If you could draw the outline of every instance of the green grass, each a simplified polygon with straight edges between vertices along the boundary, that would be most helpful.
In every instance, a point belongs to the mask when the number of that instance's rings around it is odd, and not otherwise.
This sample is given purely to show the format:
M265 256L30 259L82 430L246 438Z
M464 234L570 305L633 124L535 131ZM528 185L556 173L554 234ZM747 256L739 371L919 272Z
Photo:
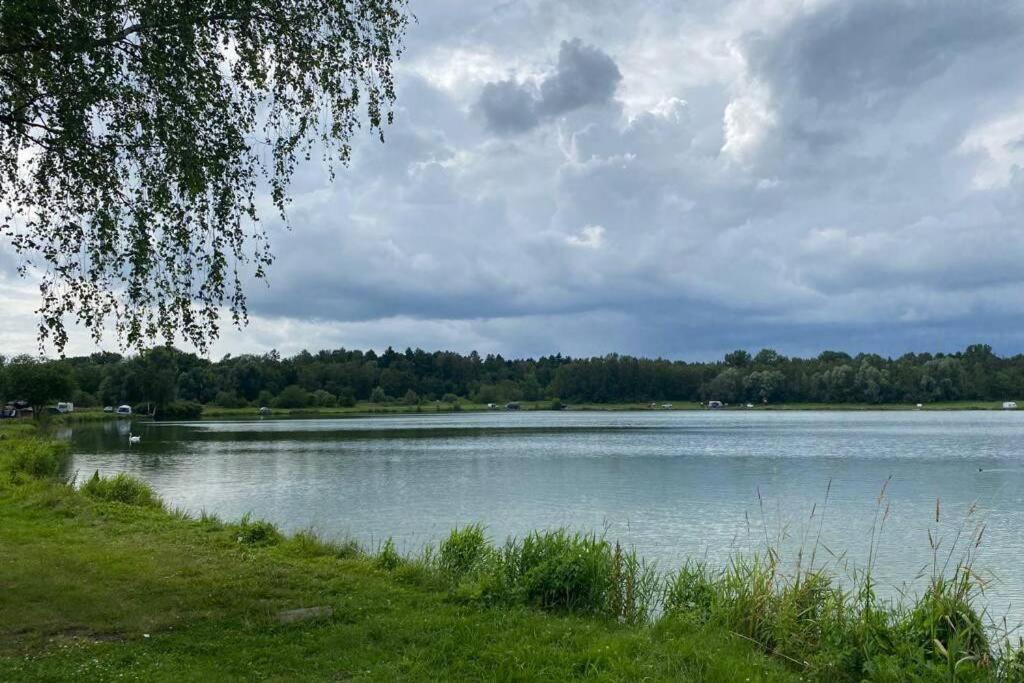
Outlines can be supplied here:
M56 477L60 471L66 454L66 447L49 440L38 438L33 425L23 423L5 427L0 433L0 449L4 454L4 464L12 480L16 483L23 479L44 479Z
M44 414L41 419L58 422L71 423L78 423L102 421L122 418L124 417L112 412L109 413L103 412L102 408L78 408L74 412L61 415L54 415Z
M668 575L660 574L634 554L593 535L570 534L560 530L533 534L497 548L488 543L479 525L455 530L438 550L418 562L439 569L457 596L474 605L529 606L549 612L584 614L621 624L687 627L695 633L723 632L739 638L810 680L845 681L1024 681L1024 650L987 622L985 612L978 607L984 585L974 571L974 559L985 528L969 528L969 517L947 548L932 536L934 565L925 591L905 604L876 598L870 565L857 575L849 589L839 585L827 564L815 563L816 541L806 565L785 573L777 551L771 548L760 554L735 556L724 569L691 563ZM879 531L889 513L882 491L876 525Z
M460 401L456 410L451 403L439 402L427 402L417 405L408 405L397 402L377 403L360 401L355 406L341 407L272 408L271 417L304 416L354 416L408 414L430 414L460 412L480 412L495 411L485 404L473 403L466 401ZM208 405L203 408L203 417L244 417L259 416L259 409L255 407L229 408ZM520 401L521 410L549 410L551 404L549 400L543 401ZM504 411L504 403L499 408Z
M787 574L775 550L735 558L721 569L692 562L669 574L657 572L633 553L601 537L554 529L495 545L479 525L454 530L442 544L415 557L401 557L390 540L370 551L350 542L328 542L310 529L288 537L268 522L247 517L231 524L205 513L196 518L165 508L147 485L125 476L90 479L77 489L54 474L66 451L21 425L0 432L0 680L527 680L864 681L1024 681L1024 651L985 626L972 562L984 529L964 530L936 558L927 590L903 606L876 599L870 566L846 589L816 559L816 542L806 563ZM282 611L321 607L311 618L286 624ZM947 570L945 558L959 546L964 552ZM882 492L876 526L887 519Z
M731 404L718 410L735 411L819 411L823 410L840 411L914 411L918 410L934 411L991 410L1002 410L1002 401L952 401L948 402L924 403L919 410L913 403L884 403L880 404L858 403L825 403L799 402L762 404L754 403L751 408L746 408L744 403ZM682 410L706 410L699 402L680 400L678 401L657 401L652 409L651 402L621 403L569 403L570 410L606 410L610 411L633 410L677 411ZM671 404L671 408L661 408L662 404ZM1018 405L1024 406L1024 400L1017 400Z
M782 403L778 404L756 405L754 409L761 410L826 410L849 411L912 411L916 410L933 411L993 410L1003 410L1001 401L949 401L945 402L924 403L919 410L914 403L899 403L879 404L857 403ZM1024 401L1017 400L1018 405L1024 405Z
M120 503L133 506L152 507L162 507L161 502L149 485L130 476L120 473L108 478L102 478L97 470L92 477L80 488L81 493L88 497L102 501Z
M394 402L388 403L359 402L352 407L313 407L297 409L272 409L271 417L354 417L465 412L496 412L485 404L460 401L457 411L449 402L425 402L419 405L406 405ZM914 403L889 404L842 403L795 403L757 404L748 410L743 403L728 406L721 410L817 411L823 410L840 411L906 411L917 410ZM571 411L678 411L705 410L699 402L687 400L663 400L654 402L654 408L651 401L605 403L564 401L565 409ZM922 411L1002 410L1002 401L958 401L923 404ZM48 420L74 423L118 419L116 414L103 412L98 408L86 408L61 416L45 416ZM226 408L207 404L202 411L202 418L235 418L258 417L260 413L256 407ZM548 399L539 401L520 401L522 411L550 411L552 402ZM504 411L504 404L499 404L498 411ZM1024 398L1016 402L1024 407ZM662 408L662 404L669 404L672 408Z
M294 409L274 409L272 415L276 417L299 416L357 416L403 414L428 414L453 412L451 404L432 402L412 406L395 403L380 403L359 402L356 406ZM721 410L764 410L774 411L783 410L802 411L823 410L846 411L908 411L919 410L911 403L879 404L855 403L795 403L755 404L749 409L742 403L728 406ZM563 401L568 411L675 411L706 410L699 402L687 400L664 400L654 402L654 408L651 401L600 403ZM1002 410L1002 401L955 401L923 404L921 410ZM203 417L245 417L258 415L258 408L220 408L213 406L205 406ZM519 402L523 411L550 410L551 400ZM483 412L494 411L485 405L461 401L458 412ZM662 408L662 404L669 404L672 408ZM1023 399L1016 402L1024 407Z

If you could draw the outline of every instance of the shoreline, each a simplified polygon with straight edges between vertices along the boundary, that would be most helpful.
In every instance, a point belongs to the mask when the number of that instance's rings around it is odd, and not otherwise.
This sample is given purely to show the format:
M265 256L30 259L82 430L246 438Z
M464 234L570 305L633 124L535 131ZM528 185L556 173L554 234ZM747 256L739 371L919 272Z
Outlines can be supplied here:
M221 408L214 406L204 406L200 419L217 418L330 418L358 418L403 415L434 414L539 412L640 412L659 413L704 411L711 412L1001 412L1013 413L1017 410L1002 408L1002 401L962 401L925 404L919 407L909 404L821 403L784 403L752 406L732 405L711 409L694 402L678 401L658 402L657 407L651 407L650 402L624 403L590 403L566 404L559 410L552 410L550 401L523 401L518 409L490 408L483 404L464 403L455 408L448 404L435 402L413 405L360 403L352 407L284 408L261 414L258 408ZM94 409L80 409L72 413L45 418L69 423L122 419L126 417ZM32 422L28 417L0 423ZM148 415L134 414L130 419L149 419ZM1017 405L1024 405L1023 399L1017 401ZM672 407L661 407L664 402Z

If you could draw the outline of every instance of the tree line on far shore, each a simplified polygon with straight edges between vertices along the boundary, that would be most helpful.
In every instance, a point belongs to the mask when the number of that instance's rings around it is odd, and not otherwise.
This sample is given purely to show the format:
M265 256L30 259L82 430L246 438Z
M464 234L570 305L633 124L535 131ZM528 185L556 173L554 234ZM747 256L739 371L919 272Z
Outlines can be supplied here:
M129 356L106 352L57 360L39 360L24 356L0 359L0 398L6 401L25 400L38 407L51 401L71 400L79 407L147 403L159 410L181 402L229 407L262 406L300 408L354 405L357 401L420 403L428 401L490 403L558 398L564 401L606 403L674 400L773 403L788 402L883 403L997 400L1024 397L1024 355L1000 358L988 345L974 344L957 353L910 353L897 358L827 351L813 358L787 357L769 348L752 354L744 350L732 351L719 361L705 362L642 358L613 354L587 359L560 355L511 360L500 356L389 348L383 352L337 349L283 357L275 351L261 355L226 356L216 362L163 345Z

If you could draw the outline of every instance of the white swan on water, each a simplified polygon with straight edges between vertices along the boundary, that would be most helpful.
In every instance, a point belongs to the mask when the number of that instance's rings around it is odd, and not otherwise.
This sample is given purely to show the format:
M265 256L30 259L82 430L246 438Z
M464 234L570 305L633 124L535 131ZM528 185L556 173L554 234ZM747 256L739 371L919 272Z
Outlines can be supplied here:
M135 444L140 443L141 439L141 436L137 436L132 434L133 433L129 433L129 444Z

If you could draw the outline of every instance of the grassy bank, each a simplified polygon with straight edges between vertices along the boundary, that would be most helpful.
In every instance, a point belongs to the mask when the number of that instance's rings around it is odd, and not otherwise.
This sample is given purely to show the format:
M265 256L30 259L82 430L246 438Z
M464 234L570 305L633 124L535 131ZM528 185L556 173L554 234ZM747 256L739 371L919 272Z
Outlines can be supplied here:
M307 533L285 538L269 525L249 520L228 524L211 517L196 519L164 509L145 485L125 477L113 481L89 480L79 491L52 478L60 463L60 446L34 437L31 426L5 427L0 442L0 680L459 680L645 680L796 681L791 672L723 629L702 629L680 622L641 628L585 613L547 612L519 602L489 605L457 592L451 575L435 564L398 558L388 546L368 554L351 544L328 544ZM288 609L330 608L288 623Z
M1003 411L1002 401L950 401L946 402L925 403L919 408L914 404L829 403L788 403L772 404L753 407L758 410L824 410L847 411L915 411L919 410L928 411ZM1024 406L1024 400L1018 400L1016 404Z
M485 404L460 402L457 408L450 403L438 402L426 402L418 405L360 402L353 406L341 407L315 407L291 409L275 408L269 416L276 417L355 417L397 415L436 414L467 412L504 412L503 406L496 411ZM933 411L991 411L1002 410L1002 401L959 401L924 404L920 409L913 404L817 403L783 403L762 405L758 404L748 408L741 404L718 409L728 411ZM673 401L614 403L565 403L565 409L569 411L689 411L706 409L696 401ZM261 416L257 407L229 408L205 405L202 414L203 418L255 418ZM118 419L116 415L96 409L80 409L71 414L54 418L67 422L81 422L111 419ZM519 402L522 411L551 411L551 400ZM1024 407L1023 399L1016 402Z
M341 407L277 408L272 409L271 416L354 416L408 414L425 414L471 412L486 412L492 410L487 405L461 401L456 409L451 403L437 402L426 402L416 405L408 405L395 402L385 403L359 402L352 406ZM259 409L254 407L240 408L224 408L208 405L203 408L203 417L240 417L259 416ZM550 410L550 401L520 402L521 410Z
M969 554L981 537L966 539L966 560L934 575L929 591L904 608L877 601L869 575L863 575L853 591L842 590L812 559L806 569L785 573L775 553L736 559L725 569L693 565L662 575L630 552L600 538L554 531L494 546L479 526L457 530L438 547L413 558L400 557L389 542L369 552L352 543L327 543L308 531L287 538L267 523L245 519L230 524L204 514L198 519L166 509L146 485L128 477L90 478L78 489L59 481L62 446L36 436L30 425L0 431L0 680L366 679L371 680L637 680L1024 681L1024 657L987 631L975 607L979 591Z
M910 411L993 411L1002 409L1002 401L958 401L923 404L920 409L914 404L822 403L798 403L756 404L749 408L742 404L733 405L717 410L736 411ZM487 405L464 402L460 403L457 410L447 403L430 402L419 405L359 402L356 406L294 409L273 409L273 416L355 416L401 414L422 414L464 412L494 412ZM677 401L597 403L565 403L565 411L683 411L706 410L699 402L681 400ZM203 417L237 417L258 416L258 408L220 408L213 406L205 406L203 412ZM534 401L520 403L522 411L546 411L551 409L551 401ZM1024 400L1018 400L1018 405L1024 406Z

